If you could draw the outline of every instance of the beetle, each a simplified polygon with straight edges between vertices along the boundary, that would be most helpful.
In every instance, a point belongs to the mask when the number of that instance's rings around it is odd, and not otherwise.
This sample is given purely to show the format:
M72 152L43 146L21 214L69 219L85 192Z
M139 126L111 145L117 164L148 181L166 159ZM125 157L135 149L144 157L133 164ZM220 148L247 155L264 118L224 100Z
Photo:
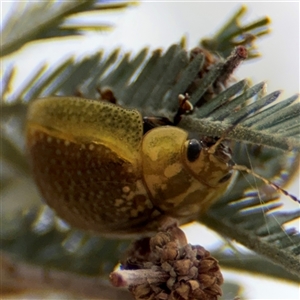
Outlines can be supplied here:
M124 108L106 101L72 97L49 97L34 101L29 105L26 135L27 147L35 180L45 201L63 219L76 228L106 235L118 235L143 234L156 230L164 216L169 216L177 219L180 225L193 220L208 209L228 188L233 172L233 165L230 148L223 142L219 143L214 151L210 151L216 140L209 137L190 137L188 132L175 126L149 126L138 110Z

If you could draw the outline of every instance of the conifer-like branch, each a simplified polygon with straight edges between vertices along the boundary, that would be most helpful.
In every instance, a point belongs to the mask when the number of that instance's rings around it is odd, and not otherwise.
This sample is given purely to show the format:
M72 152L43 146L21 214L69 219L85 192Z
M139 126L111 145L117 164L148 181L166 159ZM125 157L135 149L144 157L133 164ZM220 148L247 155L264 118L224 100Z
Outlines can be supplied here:
M244 12L243 7L214 38L202 42L205 48L223 55L224 59L214 61L209 70L205 69L205 53L194 54L184 49L181 44L174 44L165 52L158 49L149 54L149 48L142 49L140 53L134 56L130 53L120 56L120 49L108 53L100 51L78 63L72 58L52 67L44 65L33 71L21 86L13 87L13 78L16 71L12 63L1 79L2 88L1 113L2 145L1 160L6 166L1 176L1 193L5 194L16 179L28 180L29 172L26 158L23 154L22 132L28 103L36 98L54 95L68 96L80 93L88 98L99 98L98 90L108 85L121 105L137 109L144 115L160 115L172 119L178 110L178 95L189 91L195 108L192 114L182 116L178 126L202 135L224 137L236 142L233 150L235 162L245 165L245 148L255 171L259 170L267 178L275 178L276 184L282 185L286 183L299 162L299 106L296 102L298 94L276 104L271 103L279 97L279 92L265 93L265 82L251 86L244 80L232 83L220 82L225 66L229 59L233 46L250 44L248 52L250 57L255 57L252 35L257 28L257 37L267 33L268 18L240 27L238 20ZM53 212L35 200L29 204L18 197L13 198L14 208L4 215L0 249L6 253L14 254L23 260L44 267L59 268L70 272L95 276L108 274L126 245L123 241L106 239L88 235L70 228L57 218ZM267 196L251 192L251 185L256 185L249 175L247 180L240 176L232 190L221 198L219 202L200 218L200 222L264 255L299 277L300 271L298 267L300 242L299 233L293 230L282 230L283 225L299 216L299 211L270 213L279 206L276 195ZM54 3L42 4L34 9L27 9L24 15L24 23L15 25L13 17L3 30L3 42L2 55L8 54L30 41L48 37L78 34L81 27L59 26L67 17L78 12L84 12L100 8L89 0L78 3L62 2L63 7L55 7ZM40 10L45 10L45 4L50 9L41 21L38 17ZM262 198L265 203L266 213L257 208ZM242 146L241 142L246 142L249 146ZM282 272L277 277L286 277ZM263 144L273 148L262 148ZM21 34L22 38L14 39ZM264 170L259 169L263 164Z

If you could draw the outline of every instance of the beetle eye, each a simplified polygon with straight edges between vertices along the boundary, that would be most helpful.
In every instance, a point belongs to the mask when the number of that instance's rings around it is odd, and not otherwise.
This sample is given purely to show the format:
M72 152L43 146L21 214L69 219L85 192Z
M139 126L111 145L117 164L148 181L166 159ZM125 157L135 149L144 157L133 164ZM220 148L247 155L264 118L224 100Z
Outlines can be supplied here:
M187 157L190 162L192 162L196 160L199 156L202 148L199 141L195 139L191 139L188 144L187 151Z

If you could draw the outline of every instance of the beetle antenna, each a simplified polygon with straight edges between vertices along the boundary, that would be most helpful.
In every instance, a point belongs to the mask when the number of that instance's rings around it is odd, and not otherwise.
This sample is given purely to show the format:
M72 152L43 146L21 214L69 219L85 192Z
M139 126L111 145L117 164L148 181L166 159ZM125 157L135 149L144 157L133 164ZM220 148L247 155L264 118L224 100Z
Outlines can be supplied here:
M221 142L225 140L228 135L228 133L232 131L238 124L238 122L235 122L235 123L226 129L221 136L216 142L214 145L209 148L208 153L213 154L215 153L218 147L221 143Z
M300 200L296 197L285 190L276 184L261 176L249 169L245 166L241 165L233 165L232 168L233 169L238 171L245 172L252 175L261 180L265 183L271 186L278 191L292 199L294 201L300 204Z
M284 195L289 197L290 198L294 201L300 204L300 200L296 197L285 190L276 184L265 178L261 176L245 166L241 165L234 165L233 164L232 169L250 174L261 180L265 183L271 186L275 189L280 192ZM239 121L238 119L233 125L229 127L224 131L222 135L213 146L210 147L208 151L210 154L214 154L221 142L225 140L229 132L230 132L238 125Z
M244 116L243 116L239 118L224 131L221 136L213 146L212 145L208 151L210 154L214 154L216 151L216 150L221 143L221 142L225 140L229 133L234 130L236 126L240 123L241 120L245 118Z

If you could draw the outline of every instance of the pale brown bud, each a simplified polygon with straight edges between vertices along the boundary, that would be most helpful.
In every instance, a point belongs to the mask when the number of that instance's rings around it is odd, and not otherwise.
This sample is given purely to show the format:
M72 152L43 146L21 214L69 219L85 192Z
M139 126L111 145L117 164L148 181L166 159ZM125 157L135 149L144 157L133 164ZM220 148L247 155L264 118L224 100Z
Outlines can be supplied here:
M181 259L183 260L178 260L174 262L174 268L175 270L178 275L188 275L190 269L193 265L192 261L189 259Z
M178 256L178 252L179 252L177 243L172 241L172 242L167 243L164 247L160 254L161 254L161 260L164 261L175 260ZM158 253L159 255L159 250Z

